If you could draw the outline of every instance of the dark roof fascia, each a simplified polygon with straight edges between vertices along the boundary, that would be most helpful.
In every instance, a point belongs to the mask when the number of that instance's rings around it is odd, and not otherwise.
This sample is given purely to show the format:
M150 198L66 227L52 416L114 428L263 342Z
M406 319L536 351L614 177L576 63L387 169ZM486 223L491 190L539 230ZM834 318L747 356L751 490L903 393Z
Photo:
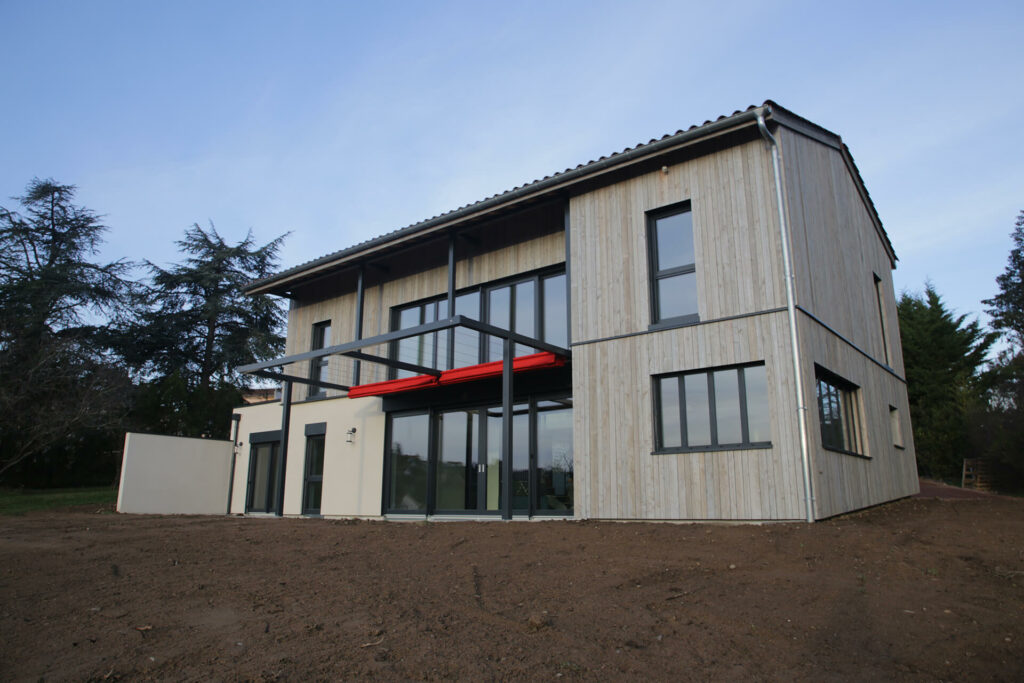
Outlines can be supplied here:
M324 271L355 263L368 256L396 247L410 239L453 228L457 225L482 218L501 210L552 194L565 191L573 185L677 149L695 141L756 124L757 114L769 116L771 112L765 107L751 106L747 110L704 123L648 143L639 145L513 189L486 199L369 240L283 271L273 276L251 283L244 291L248 294L273 293L284 294L290 285Z
M771 118L780 125L830 147L839 152L854 182L861 199L865 206L894 268L898 259L861 175L846 144L842 141L841 137L797 115L769 100L765 105L771 112Z

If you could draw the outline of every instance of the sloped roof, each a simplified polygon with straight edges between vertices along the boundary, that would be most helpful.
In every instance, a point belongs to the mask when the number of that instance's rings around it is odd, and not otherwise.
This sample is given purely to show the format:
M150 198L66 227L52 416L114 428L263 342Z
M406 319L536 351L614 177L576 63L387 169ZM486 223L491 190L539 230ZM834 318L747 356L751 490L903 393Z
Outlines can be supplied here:
M253 282L245 289L249 293L259 293L307 272L326 270L350 260L362 253L408 236L447 224L452 224L532 194L538 195L560 187L564 182L576 181L595 175L617 165L652 156L681 143L712 134L733 125L743 125L758 112L764 113L765 119L796 127L842 152L882 238L894 261L895 254L862 178L846 146L838 135L794 113L767 99L762 105L751 105L744 109L662 136L551 174L423 220L289 268L267 278Z

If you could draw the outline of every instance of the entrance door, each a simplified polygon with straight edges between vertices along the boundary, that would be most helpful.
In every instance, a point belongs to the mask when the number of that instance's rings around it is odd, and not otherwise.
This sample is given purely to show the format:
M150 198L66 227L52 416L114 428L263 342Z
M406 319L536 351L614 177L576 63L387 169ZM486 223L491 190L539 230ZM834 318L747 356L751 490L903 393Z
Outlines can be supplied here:
M252 443L250 454L250 467L247 497L247 512L277 512L277 463L279 456L279 443L275 441Z

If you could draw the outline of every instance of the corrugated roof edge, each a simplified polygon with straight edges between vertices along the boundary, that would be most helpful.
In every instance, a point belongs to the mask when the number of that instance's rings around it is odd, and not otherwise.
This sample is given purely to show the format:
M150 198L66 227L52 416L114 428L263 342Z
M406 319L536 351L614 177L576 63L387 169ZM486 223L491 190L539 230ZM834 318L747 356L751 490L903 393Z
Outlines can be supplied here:
M672 145L676 138L690 137L706 128L709 134L732 119L745 116L761 108L766 108L770 117L771 111L778 110L826 136L834 138L837 146L843 150L856 176L857 181L881 230L882 235L891 252L892 247L886 234L858 170L840 136L794 113L771 100L767 100L761 105L751 105L744 109L698 124L624 149L517 186L505 191L381 235L287 269L269 277L250 283L245 289L245 293L253 293L257 290L264 290L275 283L301 273L419 231L424 230L443 222L456 220L461 217L503 203L530 191L540 191L547 185L562 181L568 176L585 175L589 172L595 172L627 155L632 156L638 153L654 153L664 146Z

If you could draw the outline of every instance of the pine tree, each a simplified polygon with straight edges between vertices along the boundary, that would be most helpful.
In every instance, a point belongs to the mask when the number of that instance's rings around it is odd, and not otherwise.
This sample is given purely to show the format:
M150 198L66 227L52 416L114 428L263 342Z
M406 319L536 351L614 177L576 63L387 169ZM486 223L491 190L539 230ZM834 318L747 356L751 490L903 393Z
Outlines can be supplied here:
M984 331L976 320L968 322L965 315L953 316L931 284L927 283L923 296L904 293L898 303L899 317L909 401L919 468L922 474L940 478L956 478L960 475L963 458L970 457L967 414L980 402L982 392L978 374L996 335Z
M266 277L274 271L284 235L262 246L256 246L251 230L239 244L228 244L211 225L208 231L194 224L176 244L186 256L184 262L165 268L147 261L151 276L149 305L127 329L123 352L144 379L146 387L137 412L146 421L158 423L161 431L193 436L227 434L231 408L241 402L241 391L249 381L235 371L238 366L281 355L285 341L281 333L285 316L278 300L266 295L245 296L242 289L253 280Z
M101 342L102 326L90 323L98 318L116 317L131 307L133 288L124 278L131 264L121 261L102 263L94 262L106 228L94 212L74 204L75 187L36 178L29 183L23 196L14 198L21 205L22 213L0 206L0 475L27 459L62 450L64 456L85 457L81 449L68 446L86 432L99 433L118 424L126 410L130 384L128 377L106 354Z

